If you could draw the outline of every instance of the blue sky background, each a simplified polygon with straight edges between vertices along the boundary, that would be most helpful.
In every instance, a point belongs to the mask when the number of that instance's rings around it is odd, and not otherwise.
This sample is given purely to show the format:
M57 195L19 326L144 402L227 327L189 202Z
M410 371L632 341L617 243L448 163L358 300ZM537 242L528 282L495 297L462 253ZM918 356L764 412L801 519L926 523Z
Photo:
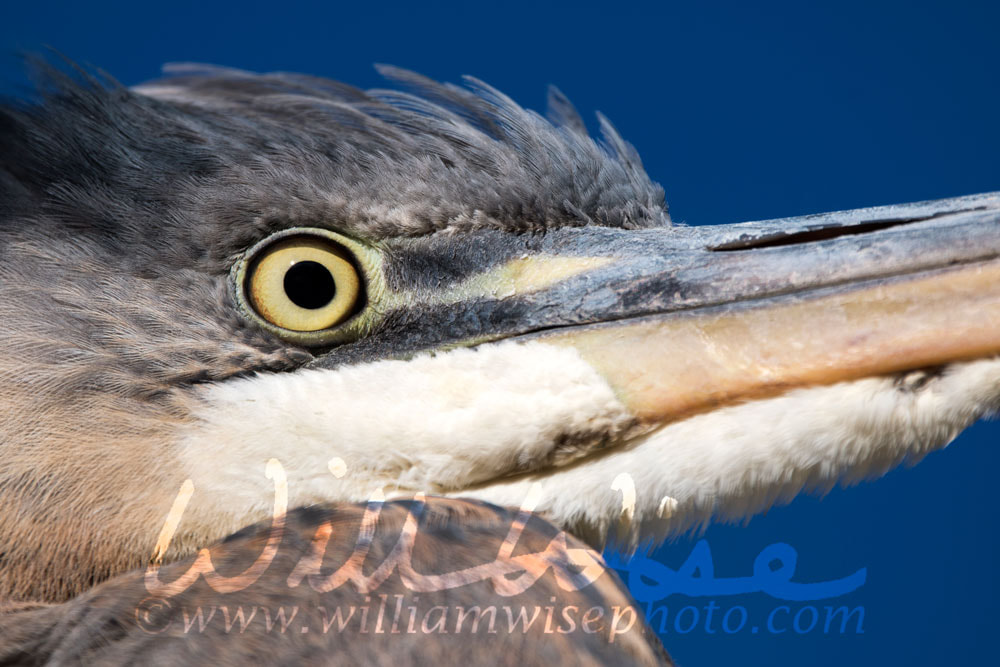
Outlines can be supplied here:
M638 148L652 177L664 185L674 218L692 224L726 223L999 190L1000 5L983 2L700 3L697 7L672 4L508 2L450 3L216 2L131 3L5 3L0 11L0 91L15 92L25 81L14 51L52 45L75 60L100 66L128 85L153 78L164 61L203 61L257 70L292 70L333 77L364 87L382 85L370 64L388 62L449 81L473 73L532 109L542 109L546 83L556 83L592 122L595 109L604 112ZM805 497L740 526L714 526L707 531L717 577L748 576L759 551L775 541L791 544L799 554L795 581L833 580L867 567L867 583L842 599L814 603L865 607L864 633L768 633L759 622L780 603L761 593L714 598L722 611L743 604L751 617L745 630L731 635L703 630L676 633L671 612L664 643L681 664L801 665L991 664L1000 612L996 601L1000 500L996 497L1000 425L977 425L913 469L898 470L876 482L833 492L823 499ZM697 540L676 540L656 550L656 558L676 569ZM664 601L671 609L708 602L673 596Z

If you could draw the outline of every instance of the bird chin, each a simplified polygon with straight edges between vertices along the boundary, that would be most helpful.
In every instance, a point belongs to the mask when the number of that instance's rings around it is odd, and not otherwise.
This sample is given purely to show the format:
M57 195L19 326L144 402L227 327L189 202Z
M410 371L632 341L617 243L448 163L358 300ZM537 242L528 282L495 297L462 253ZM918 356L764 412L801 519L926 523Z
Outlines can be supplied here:
M656 423L643 422L594 364L576 347L540 340L513 340L399 361L381 361L349 367L244 378L204 388L192 400L191 412L198 417L177 442L183 467L195 490L183 521L199 535L189 543L212 541L272 513L275 486L263 473L268 460L278 460L288 480L288 506L412 496L419 493L467 497L535 511L598 547L611 537L625 546L702 526L713 520L741 520L804 491L824 491L835 485L877 476L901 462L914 462L951 441L963 428L1000 407L1000 358L995 357L787 390L777 395L741 400Z
M263 471L271 458L281 464L288 481L288 502L291 507L321 502L355 502L383 496L405 496L420 493L461 495L464 490L527 472L559 469L597 449L622 443L638 432L637 421L598 372L573 349L539 342L508 341L472 348L462 348L406 360L386 360L330 369L304 369L294 373L262 374L197 388L187 398L192 421L183 426L176 439L176 460L194 488L180 528L195 527L207 542L270 514L275 489Z

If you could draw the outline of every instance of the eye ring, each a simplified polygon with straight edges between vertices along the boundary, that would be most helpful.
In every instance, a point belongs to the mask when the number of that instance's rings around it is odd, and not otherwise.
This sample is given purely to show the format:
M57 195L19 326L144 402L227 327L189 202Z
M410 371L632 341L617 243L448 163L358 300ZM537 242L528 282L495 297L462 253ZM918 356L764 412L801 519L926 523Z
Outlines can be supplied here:
M288 342L307 347L328 347L358 339L373 332L385 316L382 308L376 307L385 297L386 289L382 268L382 251L371 245L327 229L296 227L280 231L258 242L237 259L230 269L230 284L238 310L246 320ZM289 277L291 295L286 291L285 280L290 268L312 263L311 269ZM333 281L332 290L311 283L317 279ZM296 313L306 318L300 319L286 317Z
M328 240L310 236L299 236L282 239L261 252L248 271L247 291L250 303L261 317L278 327L292 331L307 332L327 329L341 323L352 313L360 293L360 278L348 253Z

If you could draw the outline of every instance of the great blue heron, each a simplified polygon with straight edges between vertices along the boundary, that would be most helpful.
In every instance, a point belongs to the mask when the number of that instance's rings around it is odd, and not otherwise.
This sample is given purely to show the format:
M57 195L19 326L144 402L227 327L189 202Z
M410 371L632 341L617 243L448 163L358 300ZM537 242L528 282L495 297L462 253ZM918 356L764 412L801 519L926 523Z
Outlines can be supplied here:
M322 78L178 65L165 78L130 90L109 80L48 70L37 101L7 104L0 112L0 507L0 597L6 601L0 655L7 662L273 660L361 660L386 664L485 659L509 663L627 659L648 664L668 660L613 575L571 533L597 546L612 532L625 541L659 537L713 520L745 517L807 490L874 475L942 446L1000 402L999 199L991 195L711 228L671 225L661 189L649 180L634 149L601 117L602 141L590 139L575 109L553 88L548 121L473 78L464 89L389 67L380 71L413 91L361 90ZM522 631L490 628L483 610L515 601L550 624ZM394 605L421 613L415 633L387 624ZM289 631L272 631L277 607L294 605L303 613ZM267 627L234 619L235 609L267 612ZM330 620L334 607L358 611L355 620ZM477 630L454 614L477 607Z

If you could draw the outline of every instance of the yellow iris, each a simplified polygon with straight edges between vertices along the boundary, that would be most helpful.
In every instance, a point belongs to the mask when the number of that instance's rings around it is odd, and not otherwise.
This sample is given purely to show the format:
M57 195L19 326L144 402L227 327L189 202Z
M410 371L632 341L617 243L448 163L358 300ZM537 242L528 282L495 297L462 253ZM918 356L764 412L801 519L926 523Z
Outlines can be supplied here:
M304 236L285 239L264 250L251 268L247 292L252 305L261 317L276 326L293 331L317 331L335 326L352 315L360 290L360 279L347 251L336 244L321 238Z

